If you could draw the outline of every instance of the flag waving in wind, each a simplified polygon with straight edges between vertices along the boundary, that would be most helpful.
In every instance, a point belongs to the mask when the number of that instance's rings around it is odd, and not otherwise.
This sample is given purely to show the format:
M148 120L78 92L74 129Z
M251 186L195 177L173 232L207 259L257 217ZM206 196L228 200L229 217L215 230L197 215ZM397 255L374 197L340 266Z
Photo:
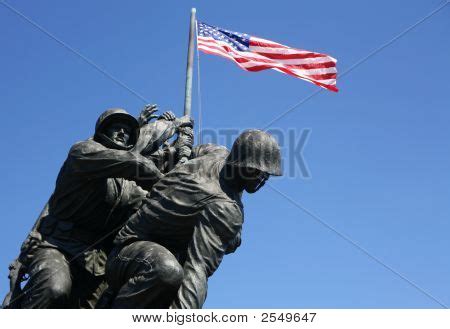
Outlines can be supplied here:
M197 43L198 49L206 53L222 56L233 61L244 70L255 72L267 69L272 69L313 83L329 90L337 92L336 83L337 72L336 67L336 59L324 54L293 48L271 41L255 37L242 33L234 32L197 21Z

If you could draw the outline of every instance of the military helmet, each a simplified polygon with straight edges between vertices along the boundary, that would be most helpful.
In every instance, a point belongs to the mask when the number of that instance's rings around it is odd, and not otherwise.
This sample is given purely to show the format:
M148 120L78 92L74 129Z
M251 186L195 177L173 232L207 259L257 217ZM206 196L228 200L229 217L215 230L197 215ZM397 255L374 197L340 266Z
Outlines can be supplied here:
M261 130L251 129L245 131L238 136L233 145L230 153L227 158L226 163L234 166L250 168L256 169L271 175L280 176L282 175L281 166L281 154L279 145L273 136Z
M137 120L131 115L123 109L117 108L113 108L107 110L100 115L96 123L95 128L95 135L101 134L106 126L114 122L121 122L126 123L130 126L131 130L130 143L135 144L138 138L139 132L139 125Z

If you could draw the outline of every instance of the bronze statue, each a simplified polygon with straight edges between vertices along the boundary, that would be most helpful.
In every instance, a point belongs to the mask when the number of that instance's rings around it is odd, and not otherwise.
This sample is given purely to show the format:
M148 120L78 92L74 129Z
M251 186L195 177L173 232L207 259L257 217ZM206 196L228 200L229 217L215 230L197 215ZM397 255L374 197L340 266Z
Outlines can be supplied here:
M153 122L156 106L146 106L137 120L122 109L112 109L103 113L97 121L93 137L72 147L57 179L55 189L34 227L22 246L20 256L10 266L10 292L4 300L3 307L10 308L201 308L206 299L208 279L218 268L225 254L234 252L240 244L243 219L242 192L254 193L262 187L271 175L281 175L281 158L279 145L271 135L259 130L247 130L237 138L230 152L222 146L207 144L193 148L193 122L188 116L177 118L170 112L166 112ZM178 137L171 145L167 141L177 132ZM26 280L26 286L21 290L21 282Z

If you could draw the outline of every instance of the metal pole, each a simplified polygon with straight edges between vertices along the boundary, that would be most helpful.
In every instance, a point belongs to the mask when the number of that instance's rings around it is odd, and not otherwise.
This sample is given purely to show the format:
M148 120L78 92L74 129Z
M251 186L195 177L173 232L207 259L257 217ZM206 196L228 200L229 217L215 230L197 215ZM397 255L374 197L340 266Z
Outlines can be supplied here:
M192 90L192 81L193 69L194 47L195 20L196 9L192 7L191 12L190 23L189 38L188 51L187 62L186 75L185 96L184 115L191 115Z
M196 19L195 20L196 9L192 7L191 11L190 24L189 35L188 52L186 74L185 96L184 113L185 116L191 116L192 90L193 61L194 53L194 38ZM178 165L187 162L191 154L191 147L184 145L180 147L178 155L179 157ZM179 131L179 138L184 139L182 138L189 133L184 129L188 128L181 127Z

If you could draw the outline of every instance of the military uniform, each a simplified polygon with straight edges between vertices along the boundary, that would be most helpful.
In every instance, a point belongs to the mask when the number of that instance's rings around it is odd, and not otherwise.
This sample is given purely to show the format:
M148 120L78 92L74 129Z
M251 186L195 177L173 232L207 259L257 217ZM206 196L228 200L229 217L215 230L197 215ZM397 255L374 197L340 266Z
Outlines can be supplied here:
M218 267L224 255L235 250L240 243L240 234L243 222L243 208L241 200L241 194L228 187L220 177L228 152L225 148L211 145L207 145L192 150L196 158L176 168L155 184L150 194L139 209L119 232L114 242L117 246L108 259L107 268L107 281L116 294L111 307L122 308L201 308L205 300L207 289L207 279Z
M220 264L225 254L234 252L241 242L241 231L244 218L241 196L244 190L251 194L258 191L271 175L281 175L281 152L277 141L269 134L260 130L247 130L236 139L230 152L220 146L204 145L193 149L193 159L177 167L154 185L149 196L144 200L140 208L119 232L114 241L117 246L109 256L106 268L106 275L109 286L107 295L112 302L109 306L116 308L201 308L206 298L208 277L214 273Z

